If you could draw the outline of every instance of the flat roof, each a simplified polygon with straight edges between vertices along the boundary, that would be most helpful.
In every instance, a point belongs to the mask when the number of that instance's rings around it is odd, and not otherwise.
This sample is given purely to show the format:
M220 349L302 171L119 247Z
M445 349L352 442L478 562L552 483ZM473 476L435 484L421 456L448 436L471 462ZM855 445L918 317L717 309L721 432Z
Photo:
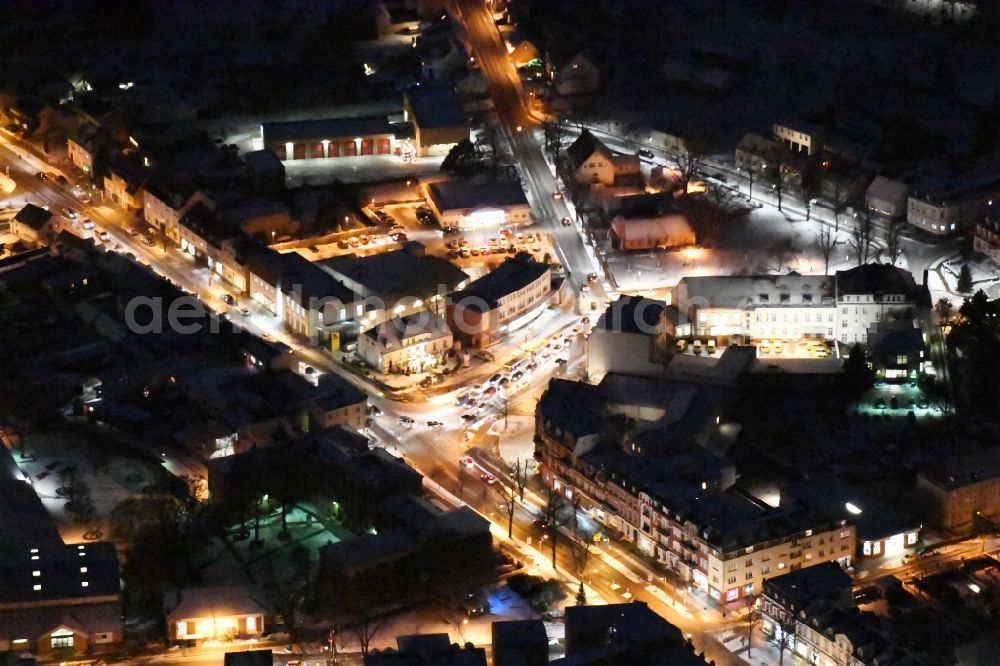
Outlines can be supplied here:
M423 129L430 129L464 127L468 124L460 101L453 89L442 87L421 87L407 90L405 95L413 115L413 120L417 126Z
M362 117L275 122L262 123L262 135L265 146L288 141L354 138L393 133L393 128L386 116L368 116Z
M499 208L529 205L520 183L513 181L499 181L476 184L457 181L443 181L429 185L429 194L440 211L463 210L494 207Z

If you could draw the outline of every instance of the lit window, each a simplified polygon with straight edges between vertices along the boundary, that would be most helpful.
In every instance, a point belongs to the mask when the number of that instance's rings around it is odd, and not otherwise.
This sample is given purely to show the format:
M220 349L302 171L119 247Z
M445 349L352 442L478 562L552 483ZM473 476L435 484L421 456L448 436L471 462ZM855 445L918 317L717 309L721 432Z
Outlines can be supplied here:
M85 566L80 568L80 573L86 573L88 572L88 568Z
M33 585L33 590L36 591L40 591L43 589L42 588L41 584L37 584Z

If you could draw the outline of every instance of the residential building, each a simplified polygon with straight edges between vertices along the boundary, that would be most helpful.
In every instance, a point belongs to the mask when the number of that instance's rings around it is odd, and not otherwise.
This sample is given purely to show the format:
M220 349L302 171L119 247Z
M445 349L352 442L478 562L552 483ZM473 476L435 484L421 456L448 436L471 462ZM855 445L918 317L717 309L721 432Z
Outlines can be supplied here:
M565 151L564 166L570 178L580 185L587 186L597 184L608 186L630 180L641 179L640 161L638 155L617 153L609 148L589 131L585 129L579 136Z
M470 138L469 125L459 99L453 89L445 87L419 87L407 90L404 94L404 121L412 122L417 152L422 156L445 156L457 143Z
M259 639L264 633L265 618L269 615L269 607L262 593L246 585L179 589L167 594L164 600L164 609L167 625L167 641L192 641L197 642L239 639Z
M906 183L880 175L875 177L865 192L865 203L869 209L890 220L902 219L907 213L907 205L910 188Z
M443 227L453 226L463 230L474 230L508 225L513 226L531 223L531 209L520 183L516 181L501 181L475 184L453 181L442 181L426 185L426 195L428 204Z
M487 666L486 651L482 648L478 648L469 643L463 645L453 644L447 633L401 636L396 636L397 650L390 648L372 651L363 658L364 666Z
M736 340L776 339L795 340L806 338L834 339L837 330L833 280L825 276L806 276L794 274L782 275L684 277L672 291L671 303L678 307L679 317L676 335L680 337L709 337Z
M103 187L104 196L108 201L128 210L137 210L143 208L144 196L144 185L148 175L139 168L122 164L109 167L104 176Z
M385 116L371 116L262 123L261 128L261 145L275 154L281 162L306 159L318 159L397 154L407 128L393 126Z
M837 321L835 339L844 343L867 343L870 329L874 326L891 321L915 321L919 324L929 320L930 296L926 284L917 284L909 271L887 264L868 264L844 271L837 271L834 278L837 314Z
M247 271L250 296L280 317L288 329L298 334L331 342L346 327L356 332L365 313L365 308L362 296L344 286L326 271L294 252L282 254L269 250L252 253L247 260Z
M810 157L823 148L821 129L807 122L797 121L776 123L772 127L776 140L787 145L793 152L802 153Z
M413 314L395 317L381 323L359 336L357 354L380 374L423 372L443 364L447 354L452 349L453 336L444 319L427 309Z
M958 172L941 169L923 173L914 179L912 191L908 199L907 222L925 232L939 236L944 236L963 231L974 226L994 198L1000 197L1000 158L994 156L982 160L972 167Z
M48 245L55 237L58 232L60 219L55 216L48 210L29 203L24 206L10 221L10 233L15 236L23 243L34 246Z
M973 250L982 253L995 262L1000 263L1000 212L1000 201L996 207L991 201L987 204L986 209L977 222L973 236Z
M615 302L611 303L598 320L587 343L587 374L591 381L599 381L605 374L614 373L647 376L659 376L663 374L668 359L676 321L676 309L666 305L663 301L636 296L620 296Z
M678 337L725 337L741 340L818 338L846 343L866 343L871 326L890 321L925 321L930 300L926 285L917 284L909 272L889 264L870 264L835 273L834 277L795 274L780 275L684 277L673 289L671 302L676 306L683 321L676 326Z
M869 332L867 346L872 367L875 371L877 380L881 381L901 383L917 380L931 363L927 351L925 340L926 334L911 320L885 322L875 325Z
M460 290L449 295L447 299L447 323L456 338L473 347L485 347L497 341L508 332L516 329L540 313L552 293L552 282L551 271L548 265L535 261L529 253L520 253L514 257L506 259L500 266Z
M357 388L335 373L328 373L318 379L315 395L309 398L307 405L313 422L322 428L331 428L344 426L352 428L357 431L363 431L367 421L367 394Z
M492 641L491 642L494 666L548 666L549 642L543 621L537 618L529 620L495 621L491 624Z
M559 95L568 96L596 93L600 87L600 71L593 61L580 52L567 61L557 66L550 62L549 66L550 72L556 91Z
M198 203L209 208L214 208L214 204L206 193L186 187L175 187L162 179L154 177L143 190L143 218L149 225L158 230L174 243L181 244L181 221L190 209Z
M921 656L899 647L882 621L872 613L858 611L851 596L851 579L835 565L824 564L771 578L765 583L761 607L762 628L764 635L773 641L783 640L789 661L797 657L806 663L827 666L921 666L926 663Z
M759 173L766 169L769 162L773 164L776 159L776 141L763 137L755 133L747 133L736 146L735 153L735 164L738 168L751 170Z
M1000 462L992 450L985 449L975 452L948 456L925 466L918 476L918 486L929 491L936 501L936 519L941 526L952 531L966 531L978 520L995 521L1000 515Z

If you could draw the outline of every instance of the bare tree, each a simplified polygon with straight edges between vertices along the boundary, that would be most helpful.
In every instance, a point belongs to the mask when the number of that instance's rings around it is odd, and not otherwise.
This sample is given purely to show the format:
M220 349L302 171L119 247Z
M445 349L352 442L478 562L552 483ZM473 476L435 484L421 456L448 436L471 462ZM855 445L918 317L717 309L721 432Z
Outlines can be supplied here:
M902 254L901 235L903 224L901 220L895 219L889 221L885 244L885 251L890 263L894 265L898 261Z
M874 244L874 235L875 229L873 216L870 210L866 207L856 215L848 244L856 254L856 261L858 266L864 265L877 258L878 251Z
M556 565L557 543L559 535L559 528L564 523L560 515L564 500L560 493L549 486L546 491L546 503L543 509L543 518L545 525L546 533L550 542L551 558L553 569Z
M835 226L835 231L839 231L839 216L844 213L847 207L848 197L841 178L839 176L834 179L834 189L833 194L830 200L830 205L834 214Z
M752 596L744 596L743 600L748 612L746 620L747 626L747 639L748 647L747 656L751 658L752 646L752 639L754 633L761 621L761 615L757 601L757 597Z
M822 256L824 260L824 275L829 275L829 269L830 259L833 253L839 245L843 244L843 241L839 239L836 232L824 226L817 235L815 246Z
M377 618L366 615L350 625L349 629L358 639L361 652L363 656L368 656L371 643L375 637L383 627L387 621L386 617Z
M506 481L498 480L496 487L501 499L500 505L503 512L508 518L508 539L512 538L513 521L516 509L517 492L514 484L508 485Z
M700 169L705 157L706 151L706 144L703 138L698 135L694 135L684 141L684 150L677 155L677 167L680 175L679 182L679 186L685 194L687 191L688 185L691 181L696 179L697 174Z
M774 242L768 249L768 253L775 261L775 272L780 273L790 257L794 256L795 250L791 238L783 238Z
M779 623L776 628L777 636L773 641L779 652L779 659L778 666L783 666L784 653L794 649L795 641L795 627L794 620Z
M512 473L512 479L518 491L518 496L520 501L524 502L524 494L528 479L528 462L527 460L522 463L518 457L515 463L514 469Z

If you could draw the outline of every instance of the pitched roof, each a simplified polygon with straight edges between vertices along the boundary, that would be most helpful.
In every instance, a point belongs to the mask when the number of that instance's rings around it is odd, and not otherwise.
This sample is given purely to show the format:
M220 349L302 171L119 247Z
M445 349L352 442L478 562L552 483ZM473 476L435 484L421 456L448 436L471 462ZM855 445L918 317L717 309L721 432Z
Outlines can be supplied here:
M14 217L13 220L37 231L41 230L49 221L53 215L50 211L30 203L24 206Z
M263 596L258 590L246 585L187 588L173 591L165 596L164 606L168 620L178 620L201 617L207 615L235 615L268 613L268 608Z
M514 257L506 259L500 266L470 284L464 289L448 296L453 303L465 300L465 307L475 307L476 305L469 302L481 298L489 308L495 307L500 299L521 289L538 280L550 271L549 265L536 261L529 253L521 252Z
M639 333L651 335L660 324L662 318L668 307L665 302L640 296L622 295L614 302L610 304L598 320L597 328L614 332L627 333Z
M444 258L430 255L420 256L405 249L365 256L347 254L333 257L317 263L336 277L354 282L363 287L364 291L391 300L403 297L424 298L427 292L435 293L441 285L446 290L454 289L470 278L467 274Z
M574 170L584 163L588 158L596 152L599 152L610 160L613 152L602 142L598 139L588 130L584 129L577 139L566 149L566 156L571 166Z
M652 240L683 237L690 237L692 242L694 238L694 232L683 215L679 214L670 214L661 216L646 218L617 218L612 222L611 229L614 234L624 242L639 240Z
M901 268L888 264L868 264L843 271L837 271L835 275L836 295L897 294L907 296L909 300L918 300L927 293L926 286L916 284L911 273Z
M443 318L427 310L424 310L411 315L395 317L380 324L364 333L368 337L383 347L399 348L403 345L403 341L425 334L430 334L432 338L450 335L451 332Z

